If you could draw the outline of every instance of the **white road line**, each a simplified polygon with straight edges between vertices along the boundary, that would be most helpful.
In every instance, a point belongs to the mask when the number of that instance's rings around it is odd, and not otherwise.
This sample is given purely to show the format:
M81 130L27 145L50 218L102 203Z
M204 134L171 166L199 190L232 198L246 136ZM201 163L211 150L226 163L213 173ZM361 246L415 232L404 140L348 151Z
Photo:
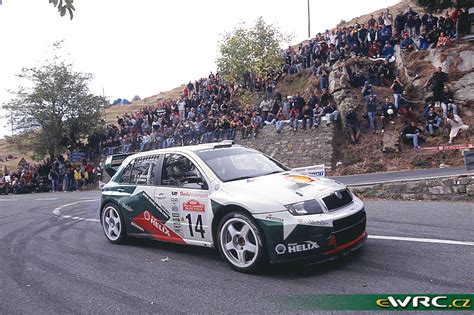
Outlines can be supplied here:
M410 242L431 243L444 244L455 245L474 246L474 242L459 241L451 240L434 239L422 238L403 237L391 236L369 235L368 238L373 239L386 240L405 241Z
M58 200L58 198L40 198L36 199L33 200L37 201L49 201Z
M0 199L0 202L7 202L12 201L16 201L19 199Z
M61 213L61 209L62 209L69 206L86 202L94 202L100 200L99 198L95 198L95 199L82 200L66 204L58 207L53 210L53 214L58 217L60 217L68 219L83 221L96 222L100 222L100 220L99 219L87 218L78 217L76 216L64 215Z

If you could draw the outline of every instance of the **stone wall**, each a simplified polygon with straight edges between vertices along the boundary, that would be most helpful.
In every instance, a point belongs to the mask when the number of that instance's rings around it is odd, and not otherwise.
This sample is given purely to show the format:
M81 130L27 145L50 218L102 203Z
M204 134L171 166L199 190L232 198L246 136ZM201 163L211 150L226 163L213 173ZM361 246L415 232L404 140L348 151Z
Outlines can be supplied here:
M397 199L412 200L437 200L460 201L467 201L474 202L474 176L459 176L454 177L431 179L425 179L405 181L368 185L355 185L351 186L352 191L359 196L363 198Z
M241 139L240 134L237 134L235 143L256 149L280 161L290 167L299 167L320 164L324 164L328 167L332 167L333 156L334 126L326 127L323 123L321 127L310 130L306 130L290 131L286 124L281 134L277 134L275 126L270 125L260 129L256 139Z

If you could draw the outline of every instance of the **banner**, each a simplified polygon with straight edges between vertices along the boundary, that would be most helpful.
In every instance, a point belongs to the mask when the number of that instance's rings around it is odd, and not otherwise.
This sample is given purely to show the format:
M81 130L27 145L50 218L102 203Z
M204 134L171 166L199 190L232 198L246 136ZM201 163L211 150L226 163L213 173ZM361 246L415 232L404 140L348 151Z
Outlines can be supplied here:
M294 168L291 170L296 171L306 174L305 175L317 177L325 177L325 167L324 163L319 165L310 166L306 167Z
M440 152L442 151L457 150L470 149L474 149L474 144L462 144L458 145L441 146L437 147L425 147L421 148L421 150L426 151L436 151Z

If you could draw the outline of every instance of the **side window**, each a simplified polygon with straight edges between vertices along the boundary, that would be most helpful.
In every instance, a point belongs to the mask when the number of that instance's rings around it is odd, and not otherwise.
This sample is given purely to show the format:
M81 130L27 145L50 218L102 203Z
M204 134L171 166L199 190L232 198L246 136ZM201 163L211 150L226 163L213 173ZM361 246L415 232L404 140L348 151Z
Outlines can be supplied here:
M131 161L125 168L123 172L122 171L121 179L120 177L119 183L126 183L126 184L130 183L131 173L133 167L134 161Z
M178 154L166 154L164 158L163 166L162 171L161 182L162 186L167 186L184 188L197 189L207 189L207 185L204 179L199 171L194 164L186 157L182 155Z
M130 181L132 184L143 185L150 185L154 183L154 178L155 168L154 168L157 157L153 156L149 156L147 157L140 158L135 161L132 172L131 171Z

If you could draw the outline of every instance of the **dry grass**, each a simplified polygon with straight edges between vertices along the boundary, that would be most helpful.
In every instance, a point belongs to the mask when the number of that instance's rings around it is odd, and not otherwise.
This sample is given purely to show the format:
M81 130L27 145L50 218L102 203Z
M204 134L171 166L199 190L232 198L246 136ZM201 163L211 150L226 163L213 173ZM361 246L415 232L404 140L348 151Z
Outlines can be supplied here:
M3 171L5 165L9 170L15 169L16 171L18 163L23 156L26 159L28 163L37 162L32 159L32 152L27 152L19 150L17 147L10 144L4 139L0 139L0 156L4 157L10 155L17 158L6 162L0 162L0 173Z

